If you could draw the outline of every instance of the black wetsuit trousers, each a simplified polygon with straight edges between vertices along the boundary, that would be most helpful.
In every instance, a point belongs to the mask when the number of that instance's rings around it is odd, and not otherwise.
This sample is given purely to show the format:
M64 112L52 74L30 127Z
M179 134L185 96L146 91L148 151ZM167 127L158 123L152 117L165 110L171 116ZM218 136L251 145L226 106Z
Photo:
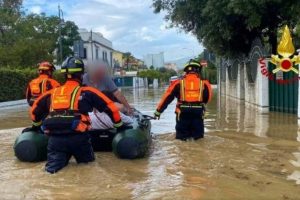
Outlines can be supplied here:
M48 150L47 155L46 171L50 173L55 173L61 169L68 165L71 156L74 156L77 163L86 163L91 162L95 160L94 155L93 149L91 143L89 135L86 133L77 133L73 134L56 136L49 136L49 138L47 150Z
M203 111L202 109L198 112L182 112L179 116L177 113L176 118L176 139L185 140L192 138L196 140L204 137L204 124L203 115Z

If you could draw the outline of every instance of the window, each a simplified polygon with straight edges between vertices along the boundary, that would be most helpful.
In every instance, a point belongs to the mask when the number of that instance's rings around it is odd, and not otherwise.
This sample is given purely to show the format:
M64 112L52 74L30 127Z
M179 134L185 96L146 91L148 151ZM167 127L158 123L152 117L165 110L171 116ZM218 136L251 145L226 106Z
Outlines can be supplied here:
M108 61L107 56L107 52L105 51L103 51L103 61Z
M87 57L87 50L88 49L84 48L83 59L86 59Z
M99 57L99 48L96 48L96 58L98 61Z

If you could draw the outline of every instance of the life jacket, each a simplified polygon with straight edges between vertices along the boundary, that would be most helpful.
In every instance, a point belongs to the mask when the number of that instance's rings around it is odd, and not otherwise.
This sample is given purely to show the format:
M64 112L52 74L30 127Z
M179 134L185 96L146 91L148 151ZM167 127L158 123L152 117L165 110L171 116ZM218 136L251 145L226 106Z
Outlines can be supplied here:
M203 92L205 87L204 82L197 74L193 73L190 73L186 75L180 80L180 97L177 104L175 112L179 115L178 116L182 113L194 114L198 115L202 115L205 108L203 102Z
M180 99L179 99L181 103L201 103L203 99L202 100L203 96L204 84L203 82L197 74L192 73L184 76L180 81Z
M68 134L76 132L85 132L89 130L91 126L90 125L90 119L88 113L84 114L80 113L78 106L81 96L81 87L78 85L65 85L54 89L51 94L50 113L50 117L44 121L43 126L44 132L48 134L62 134L66 133Z
M29 84L29 86L31 94L30 102L33 104L33 103L36 99L47 91L51 89L51 84L50 84L48 76L44 75L42 75L37 78L32 80Z

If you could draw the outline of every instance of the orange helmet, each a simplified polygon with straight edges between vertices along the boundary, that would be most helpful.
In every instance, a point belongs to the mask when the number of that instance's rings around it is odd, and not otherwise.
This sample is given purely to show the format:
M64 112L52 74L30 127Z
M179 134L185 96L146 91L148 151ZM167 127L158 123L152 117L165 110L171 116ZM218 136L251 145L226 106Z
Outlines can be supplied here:
M55 69L54 65L52 63L45 61L44 61L38 64L38 70L45 71L54 71Z

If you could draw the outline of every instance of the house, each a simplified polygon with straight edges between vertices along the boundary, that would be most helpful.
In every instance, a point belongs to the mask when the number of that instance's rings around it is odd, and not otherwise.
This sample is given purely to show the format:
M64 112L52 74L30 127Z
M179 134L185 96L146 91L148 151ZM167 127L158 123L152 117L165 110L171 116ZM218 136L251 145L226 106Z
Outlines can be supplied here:
M121 51L114 50L113 53L113 68L115 69L119 69L123 67L124 65L124 53L120 52Z
M86 64L90 61L98 60L102 60L108 63L108 64L111 68L113 65L113 51L112 42L104 37L101 33L97 32L89 31L86 29L79 29L79 33L83 42L83 54L82 58L83 60Z

